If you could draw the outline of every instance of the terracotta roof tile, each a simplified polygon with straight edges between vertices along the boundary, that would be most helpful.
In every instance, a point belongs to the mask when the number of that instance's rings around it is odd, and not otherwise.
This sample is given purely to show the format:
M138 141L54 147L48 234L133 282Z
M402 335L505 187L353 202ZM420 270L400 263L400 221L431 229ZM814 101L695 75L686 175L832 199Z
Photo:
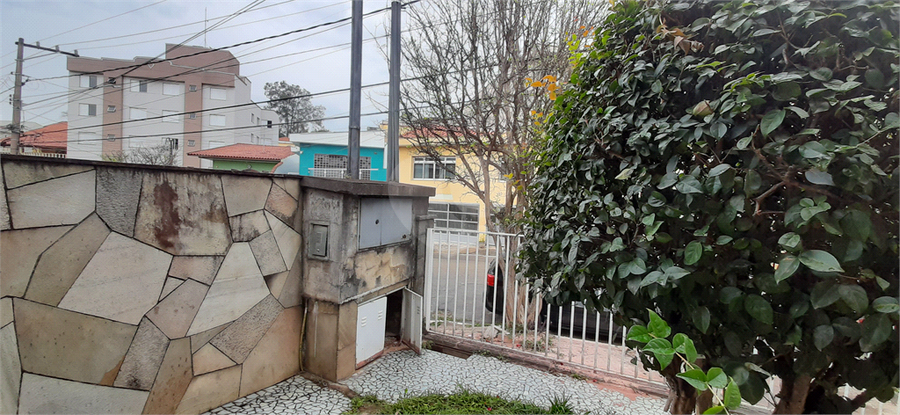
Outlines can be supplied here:
M279 161L292 154L290 147L282 146L269 146L240 143L209 149L196 151L188 153L188 155L209 159L225 159L246 160L269 161Z
M68 131L67 122L61 122L23 133L20 137L20 146L54 150L61 150L65 151L67 148L67 135ZM0 146L11 146L11 136L0 140Z

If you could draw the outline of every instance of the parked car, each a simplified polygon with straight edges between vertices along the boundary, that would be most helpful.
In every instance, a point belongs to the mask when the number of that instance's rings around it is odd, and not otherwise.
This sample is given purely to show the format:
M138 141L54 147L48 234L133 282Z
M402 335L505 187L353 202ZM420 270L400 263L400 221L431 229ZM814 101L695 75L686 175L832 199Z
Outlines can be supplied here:
M584 339L592 339L596 338L598 323L598 312L588 312L581 302L574 302L563 306L560 315L560 307L543 302L543 306L539 323L545 329L548 317L547 309L549 308L549 329L552 334L559 333L568 337L571 330L573 336L580 337L584 334ZM502 314L504 305L504 266L498 266L496 261L492 260L488 268L486 275L485 306L487 310L493 313L496 307L498 318ZM599 338L607 340L610 326L610 313L602 310L599 314ZM621 338L621 327L613 324L613 339ZM587 318L583 317L587 311Z

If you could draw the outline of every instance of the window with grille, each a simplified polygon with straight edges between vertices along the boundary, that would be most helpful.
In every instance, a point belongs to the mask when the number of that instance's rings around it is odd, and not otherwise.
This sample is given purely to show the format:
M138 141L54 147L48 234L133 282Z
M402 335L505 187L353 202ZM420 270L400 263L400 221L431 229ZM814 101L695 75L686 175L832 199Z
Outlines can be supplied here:
M429 205L429 214L435 217L434 224L434 228L443 228L469 230L477 231L479 223L480 215L479 205L475 204L449 203L431 202Z
M440 163L429 157L414 157L413 176L414 179L430 180L451 180L455 178L455 171L456 157L440 157Z
M317 177L340 178L345 178L349 173L349 157L345 155L319 154L314 154L314 169L310 174ZM371 180L371 157L360 157L360 179L365 180Z
M148 81L146 80L132 80L131 87L131 91L133 92L137 92L144 93L148 92Z

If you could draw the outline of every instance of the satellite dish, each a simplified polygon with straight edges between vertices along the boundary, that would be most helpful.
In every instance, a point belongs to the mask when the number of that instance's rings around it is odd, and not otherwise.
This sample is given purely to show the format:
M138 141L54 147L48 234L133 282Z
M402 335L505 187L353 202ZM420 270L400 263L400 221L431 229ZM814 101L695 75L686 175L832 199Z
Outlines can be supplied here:
M281 162L273 169L272 173L277 174L283 174L300 175L300 156L296 154L293 154L281 160Z

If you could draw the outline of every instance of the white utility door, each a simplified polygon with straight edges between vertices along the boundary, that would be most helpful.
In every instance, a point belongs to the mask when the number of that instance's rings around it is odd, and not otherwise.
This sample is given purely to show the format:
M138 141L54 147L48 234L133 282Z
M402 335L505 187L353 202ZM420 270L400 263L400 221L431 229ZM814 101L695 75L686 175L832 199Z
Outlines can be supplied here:
M401 341L405 343L421 356L423 313L422 315L423 297L416 293L404 287L403 292L403 298L401 328Z
M385 318L387 299L386 297L382 297L358 306L357 338L356 339L356 363L359 364L383 351L385 339Z

